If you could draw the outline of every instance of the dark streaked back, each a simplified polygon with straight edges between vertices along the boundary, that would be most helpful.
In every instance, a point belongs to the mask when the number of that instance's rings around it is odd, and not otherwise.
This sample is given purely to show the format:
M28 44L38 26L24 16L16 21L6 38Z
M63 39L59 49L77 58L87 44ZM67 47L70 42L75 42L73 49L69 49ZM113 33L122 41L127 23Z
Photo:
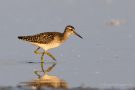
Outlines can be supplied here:
M37 35L25 36L18 36L18 38L26 41L31 42L43 44L47 44L51 42L53 39L54 41L55 36L62 37L63 34L59 32L43 32L45 33L35 34Z

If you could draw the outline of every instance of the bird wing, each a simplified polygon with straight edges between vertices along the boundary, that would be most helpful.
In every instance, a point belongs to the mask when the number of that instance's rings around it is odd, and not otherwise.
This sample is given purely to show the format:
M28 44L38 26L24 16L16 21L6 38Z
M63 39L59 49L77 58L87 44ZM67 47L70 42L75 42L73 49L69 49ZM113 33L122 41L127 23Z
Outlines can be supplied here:
M61 34L58 32L44 32L46 33L42 33L30 36L19 36L18 38L26 41L38 43L43 44L47 44L53 40L54 40L54 38L55 36Z

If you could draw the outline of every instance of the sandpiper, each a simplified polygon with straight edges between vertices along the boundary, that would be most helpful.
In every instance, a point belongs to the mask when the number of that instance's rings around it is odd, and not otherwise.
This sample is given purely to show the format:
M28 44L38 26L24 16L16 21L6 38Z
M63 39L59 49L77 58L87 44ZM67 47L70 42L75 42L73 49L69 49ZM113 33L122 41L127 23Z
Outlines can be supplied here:
M56 60L54 56L48 52L47 51L47 50L58 47L59 46L67 40L70 36L75 34L76 35L81 38L83 37L81 36L77 33L75 32L75 28L73 26L69 25L67 26L66 27L63 33L57 32L46 32L33 35L27 36L18 36L19 39L29 42L32 44L36 45L38 48L33 52L36 54L42 54L41 57L41 62L44 62L44 58L43 60L44 54L45 54L49 56L54 60ZM38 52L38 51L41 47L44 51L45 52Z

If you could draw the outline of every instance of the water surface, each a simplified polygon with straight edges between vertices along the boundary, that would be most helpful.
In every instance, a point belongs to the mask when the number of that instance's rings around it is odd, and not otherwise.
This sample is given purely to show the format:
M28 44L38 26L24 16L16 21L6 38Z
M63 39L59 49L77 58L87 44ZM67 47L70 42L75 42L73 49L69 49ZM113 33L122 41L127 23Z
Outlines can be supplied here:
M62 0L58 1L50 0L41 1L35 0L24 0L20 1L14 0L1 0L0 3L0 51L0 86L16 86L19 82L24 81L30 80L33 78L38 77L32 72L36 69L40 68L40 64L29 64L24 62L40 62L40 55L36 55L32 52L37 48L29 44L21 41L17 39L17 36L22 35L29 35L38 33L43 32L52 31L56 31L63 32L66 25L73 25L78 33L84 38L83 40L73 35L68 41L58 48L48 51L55 56L57 60L57 65L54 70L50 74L56 75L61 78L67 81L70 85L70 87L77 87L81 85L85 87L89 86L96 87L130 87L135 86L135 41L135 32L134 28L135 14L134 10L135 10L134 0L72 0ZM117 20L126 20L127 23L119 24L112 26L106 26L106 23L110 22L112 19ZM45 56L46 62L52 62L51 58Z

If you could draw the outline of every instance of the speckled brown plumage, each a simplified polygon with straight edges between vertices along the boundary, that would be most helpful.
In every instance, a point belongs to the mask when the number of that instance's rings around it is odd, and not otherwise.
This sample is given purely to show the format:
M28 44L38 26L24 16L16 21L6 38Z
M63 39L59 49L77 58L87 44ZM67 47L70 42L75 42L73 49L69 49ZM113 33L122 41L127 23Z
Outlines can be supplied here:
M63 33L57 32L43 32L45 33L35 34L37 35L25 36L18 36L18 38L26 41L31 42L43 44L47 44L54 40L54 38L57 36L62 38L59 39L62 39L63 35Z

